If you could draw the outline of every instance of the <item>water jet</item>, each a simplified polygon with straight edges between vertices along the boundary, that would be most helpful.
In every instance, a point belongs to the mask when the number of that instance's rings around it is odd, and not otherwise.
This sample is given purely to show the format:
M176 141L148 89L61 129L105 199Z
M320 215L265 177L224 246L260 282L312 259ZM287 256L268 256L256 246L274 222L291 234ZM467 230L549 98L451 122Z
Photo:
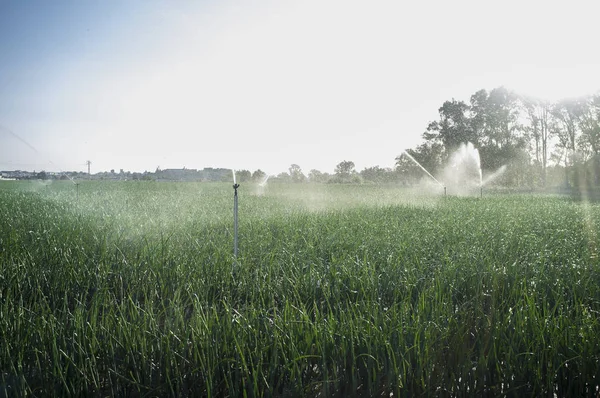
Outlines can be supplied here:
M423 166L411 155L406 151L408 150L404 150L403 153L414 163L423 171L434 181L444 189L444 195L446 196L447 191L446 190L446 186L435 178L427 169Z
M264 178L259 184L260 187L265 187L267 183L268 179L269 181L270 176L268 173Z
M449 185L453 194L464 195L482 195L483 177L481 168L481 164L479 152L471 142L461 144L457 150L450 156L449 161L443 172L444 178Z

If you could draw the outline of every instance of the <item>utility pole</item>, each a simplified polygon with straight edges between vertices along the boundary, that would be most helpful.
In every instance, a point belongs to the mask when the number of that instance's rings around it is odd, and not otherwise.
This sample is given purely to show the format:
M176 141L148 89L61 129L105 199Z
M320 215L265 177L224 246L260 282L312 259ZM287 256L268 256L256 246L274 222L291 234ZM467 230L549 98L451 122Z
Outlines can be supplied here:
M92 178L91 177L90 168L92 162L89 160L87 160L86 163L88 170L88 179Z

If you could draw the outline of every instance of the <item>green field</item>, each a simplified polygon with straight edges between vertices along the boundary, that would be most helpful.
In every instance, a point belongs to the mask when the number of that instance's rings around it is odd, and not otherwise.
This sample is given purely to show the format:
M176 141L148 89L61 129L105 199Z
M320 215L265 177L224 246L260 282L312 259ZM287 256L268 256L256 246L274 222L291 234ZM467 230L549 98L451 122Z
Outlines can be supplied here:
M420 395L597 396L600 383L600 269L598 256L600 207L594 203L557 196L491 195L482 198L426 197L402 188L371 185L269 185L263 192L249 183L239 188L240 256L233 259L233 191L230 184L131 182L81 182L78 195L72 183L0 182L0 396L90 395L95 396L416 396Z

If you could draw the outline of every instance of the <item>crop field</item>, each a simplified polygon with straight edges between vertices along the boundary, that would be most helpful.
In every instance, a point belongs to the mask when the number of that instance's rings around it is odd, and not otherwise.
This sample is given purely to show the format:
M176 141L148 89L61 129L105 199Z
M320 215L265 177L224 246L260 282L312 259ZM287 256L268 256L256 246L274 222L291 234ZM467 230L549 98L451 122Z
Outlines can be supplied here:
M357 396L598 396L600 381L600 207L596 203L552 195L486 194L483 198L427 196L395 186L353 185L270 184L263 189L250 183L239 187L239 256L233 257L233 188L226 183L82 182L78 187L69 182L0 181L0 396L281 396L334 397Z

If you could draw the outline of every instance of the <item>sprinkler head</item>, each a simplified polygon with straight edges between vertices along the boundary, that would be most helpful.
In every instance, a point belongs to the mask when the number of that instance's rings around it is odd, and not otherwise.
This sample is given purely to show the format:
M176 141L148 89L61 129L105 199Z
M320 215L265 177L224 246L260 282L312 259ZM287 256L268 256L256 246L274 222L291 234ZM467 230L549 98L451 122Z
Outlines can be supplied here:
M239 188L240 185L236 183L236 184L233 185L234 190L235 189Z

